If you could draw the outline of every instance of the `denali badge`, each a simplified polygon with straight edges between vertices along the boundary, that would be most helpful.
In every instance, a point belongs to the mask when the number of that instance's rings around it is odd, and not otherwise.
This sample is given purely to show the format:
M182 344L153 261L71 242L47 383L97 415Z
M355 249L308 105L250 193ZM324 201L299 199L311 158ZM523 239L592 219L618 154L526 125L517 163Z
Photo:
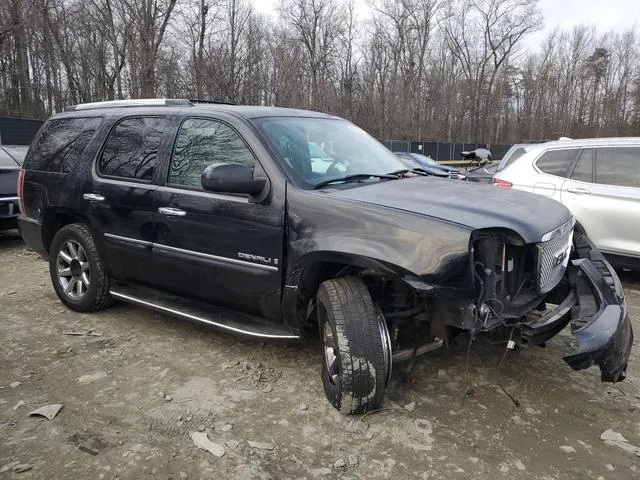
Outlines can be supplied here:
M568 250L563 250L555 255L554 258L553 266L555 267L563 263L568 254Z
M272 259L272 258L259 255L255 255L241 252L238 252L238 257L242 259L261 262L267 264L271 264L278 265L278 259Z

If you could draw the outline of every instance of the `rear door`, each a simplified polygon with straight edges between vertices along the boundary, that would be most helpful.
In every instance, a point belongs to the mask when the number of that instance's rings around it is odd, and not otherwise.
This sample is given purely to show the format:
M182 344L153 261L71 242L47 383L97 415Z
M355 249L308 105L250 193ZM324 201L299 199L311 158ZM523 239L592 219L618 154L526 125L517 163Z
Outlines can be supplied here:
M562 185L575 163L580 152L580 148L562 148L545 151L534 163L540 175L534 175L531 180L533 193L552 198L560 202L561 198Z
M640 257L640 177L640 146L621 146L619 147L600 147L590 150L583 155L563 189L563 201L574 213L598 248L608 253Z
M153 247L154 260L160 273L157 279L165 290L187 297L266 317L279 318L284 222L284 195L272 194L268 202L263 204L250 203L246 195L220 194L204 191L201 186L201 174L207 166L217 163L241 163L261 170L252 146L258 142L247 127L214 118L188 118L183 121L177 136L165 184L155 192L155 239Z
M167 116L146 115L121 118L111 129L96 161L91 185L87 185L82 198L88 205L93 232L101 238L109 266L114 277L121 280L147 284L153 284L154 272L150 265L153 234L154 191L158 188L154 182L157 167L162 160L163 155L167 158L170 142L171 119Z

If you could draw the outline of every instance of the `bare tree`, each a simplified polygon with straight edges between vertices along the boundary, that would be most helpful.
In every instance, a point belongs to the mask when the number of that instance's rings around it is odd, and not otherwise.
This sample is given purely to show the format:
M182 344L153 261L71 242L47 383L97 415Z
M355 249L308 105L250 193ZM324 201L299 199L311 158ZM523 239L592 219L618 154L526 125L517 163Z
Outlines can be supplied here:
M297 35L300 42L304 45L308 58L308 67L311 79L310 103L313 108L318 109L324 107L324 98L326 83L337 45L338 38L344 28L345 16L343 11L339 6L336 0L283 0L280 10L283 20L291 26Z
M561 136L640 135L640 37L635 27L626 31L601 32L589 24L551 32L539 47L525 52L523 40L541 24L536 0L369 0L370 16L359 15L355 0L282 0L276 16L264 16L253 10L251 0L6 0L0 3L0 114L43 117L74 102L157 96L216 99L244 103L289 106L333 112L353 120L380 138L410 139L476 143L512 142Z

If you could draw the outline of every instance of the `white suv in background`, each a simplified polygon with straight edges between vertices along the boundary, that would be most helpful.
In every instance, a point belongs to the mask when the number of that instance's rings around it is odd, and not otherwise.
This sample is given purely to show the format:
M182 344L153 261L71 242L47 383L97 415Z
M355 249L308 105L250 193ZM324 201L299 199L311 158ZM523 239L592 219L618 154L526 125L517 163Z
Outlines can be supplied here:
M579 223L599 249L608 256L612 263L620 267L640 269L640 138L602 138L573 140L567 139L528 146L528 151L494 176L494 185L523 190L555 199L569 208Z

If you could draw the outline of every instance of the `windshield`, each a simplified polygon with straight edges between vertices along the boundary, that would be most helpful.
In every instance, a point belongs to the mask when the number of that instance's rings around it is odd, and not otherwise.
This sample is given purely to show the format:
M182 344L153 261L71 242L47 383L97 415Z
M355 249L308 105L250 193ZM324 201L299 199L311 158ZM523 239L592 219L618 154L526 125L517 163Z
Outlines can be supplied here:
M310 155L312 159L314 158L329 159L328 155L324 152L321 146L316 143L310 141L309 145Z
M385 175L406 168L402 162L384 146L361 129L345 120L328 118L272 117L257 120L258 125L276 151L285 168L298 186L309 189L319 184L332 180L354 175L366 176L359 181L368 181L366 175L376 176Z

